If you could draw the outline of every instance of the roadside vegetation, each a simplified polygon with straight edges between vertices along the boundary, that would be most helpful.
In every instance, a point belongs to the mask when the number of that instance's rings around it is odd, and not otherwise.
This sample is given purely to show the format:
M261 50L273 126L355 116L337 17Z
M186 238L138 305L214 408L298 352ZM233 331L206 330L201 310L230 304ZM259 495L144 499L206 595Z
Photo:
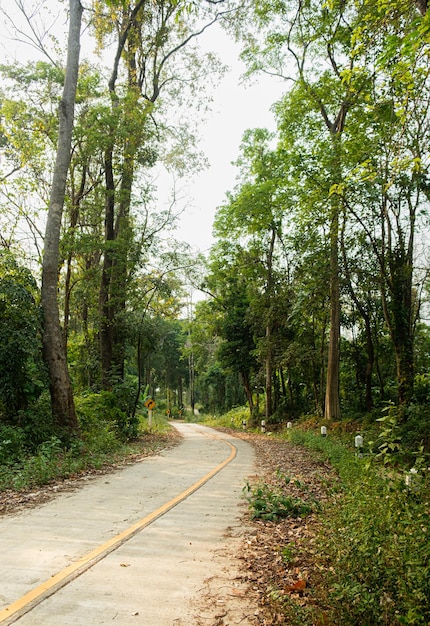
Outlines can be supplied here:
M65 442L64 437L54 434L55 430L46 429L45 417L49 414L49 401L39 401L39 410L42 416L38 431L9 425L0 425L0 491L26 491L55 483L60 484L62 480L75 479L87 474L108 469L155 453L174 442L174 437L164 415L155 413L150 427L147 414L143 411L136 417L133 436L124 436L118 416L118 412L109 412L97 396L87 396L79 405L78 415L80 426L79 435Z
M328 427L326 438L320 435L321 420L307 418L295 423L293 428L258 435L260 448L273 441L286 445L282 455L278 454L264 480L244 487L244 496L248 499L250 519L265 521L272 525L265 534L262 543L272 556L266 560L260 555L257 561L265 564L260 573L267 580L262 604L271 607L272 623L301 626L318 624L343 625L370 624L428 625L430 616L430 459L421 446L412 450L403 442L392 408L382 419L378 428L373 426L363 431L363 423L333 424ZM310 462L328 464L332 469L331 477L322 479L324 497L317 502L309 493L312 479L302 477L300 481L285 476L285 466L291 473L291 446L307 449ZM306 527L305 540L296 543L292 530L284 530L284 541L275 550L272 545L280 540L276 527L289 517L293 528L297 527L297 516ZM238 435L246 436L240 424L231 423L231 417L237 417L237 411L222 418L219 423L235 428ZM295 583L287 579L292 563L295 571L302 571ZM358 432L365 434L362 449L355 448L355 437ZM278 562L280 556L283 563L280 574Z

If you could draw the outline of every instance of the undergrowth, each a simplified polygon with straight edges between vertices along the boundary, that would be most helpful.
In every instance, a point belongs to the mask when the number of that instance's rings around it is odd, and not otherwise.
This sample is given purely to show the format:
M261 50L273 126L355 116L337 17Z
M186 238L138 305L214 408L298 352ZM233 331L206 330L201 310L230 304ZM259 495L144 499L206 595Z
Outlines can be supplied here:
M78 411L81 430L80 436L68 441L67 446L58 436L53 436L39 444L35 450L26 451L18 441L12 439L8 430L4 428L0 429L0 492L9 489L20 491L48 484L53 481L75 476L93 470L97 470L119 462L133 455L150 453L165 445L163 437L159 436L169 428L165 419L154 414L150 436L146 419L141 416L135 439L126 441L120 436L114 423L91 412L83 413L78 405Z
M330 502L321 518L323 528L318 539L319 547L316 566L316 583L309 592L311 604L316 607L307 622L301 619L300 624L320 623L341 626L370 625L428 625L430 621L430 486L426 459L421 450L412 455L415 459L414 468L402 466L401 443L398 439L395 424L390 416L382 424L381 435L362 458L355 457L354 451L330 437L324 438L315 433L292 429L287 436L293 443L305 446L315 451L336 469L340 478L340 487L333 490ZM394 446L393 433L396 438Z
M269 521L277 521L282 518L291 517L303 517L318 509L320 505L314 501L308 501L301 498L291 496L286 494L283 488L270 486L266 483L261 483L251 487L248 481L243 489L245 497L249 504L249 508L251 513L251 519L261 519ZM291 481L289 477L282 475L283 481L286 487ZM297 480L295 480L296 486L300 486Z

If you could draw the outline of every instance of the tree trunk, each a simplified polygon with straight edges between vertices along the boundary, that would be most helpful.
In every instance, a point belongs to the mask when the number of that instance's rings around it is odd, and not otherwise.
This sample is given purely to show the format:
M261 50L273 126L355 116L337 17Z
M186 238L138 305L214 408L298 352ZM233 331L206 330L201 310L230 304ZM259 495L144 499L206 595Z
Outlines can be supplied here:
M49 376L52 412L55 422L60 426L70 431L77 431L78 425L76 416L63 336L61 329L57 296L58 286L59 244L67 175L71 157L71 142L74 120L74 107L79 68L80 38L82 7L79 0L69 0L70 15L66 74L62 97L59 108L59 133L56 160L54 168L48 215L46 224L42 270L42 280L41 299L44 318L43 343L43 350Z
M372 382L375 356L374 345L373 343L370 316L366 315L364 318L365 326L367 359L365 375L365 403L366 409L369 413L373 408Z
M252 391L249 378L247 373L241 370L240 375L247 400L250 412L251 419L253 417L254 409L254 404Z
M64 293L63 335L67 357L67 345L69 329L71 293L72 287L72 265L74 257L74 253L72 245L75 239L75 233L80 211L80 203L84 193L86 177L86 168L84 167L79 191L76 195L72 190L72 203L70 218L69 231L71 239L69 253L68 251L66 262L66 271Z
M427 0L415 0L415 3L417 7L421 14L421 15L425 15L427 11L427 4L428 4Z
M273 412L272 384L273 372L273 362L271 342L272 341L271 324L269 323L266 328L267 351L265 367L265 390L266 394L265 411L265 419L269 420Z
M113 315L111 303L110 292L111 277L113 261L114 222L115 206L115 186L113 172L113 148L109 147L105 156L105 174L106 188L105 211L105 246L101 276L99 299L100 325L99 335L100 347L102 388L105 390L111 389L113 381L112 366L113 342Z
M405 407L412 399L414 383L414 356L413 352L414 334L414 326L413 322L414 312L414 307L412 295L412 265L411 254L398 250L394 250L388 254L388 263L390 268L391 286L389 301L384 307L388 314L387 320L395 350L398 387L398 403L400 407Z
M121 175L121 186L117 197L114 173L114 155L115 133L113 130L111 140L105 154L105 173L106 189L105 212L105 243L104 260L100 285L99 304L101 321L100 332L100 344L102 375L102 385L104 389L111 389L114 383L124 379L125 339L121 320L126 308L128 257L130 246L130 222L129 218L135 159L138 143L137 138L128 138L124 146ZM133 107L133 103L136 96L135 73L132 55L127 55L128 73L129 106ZM117 66L120 58L117 54L116 63L109 85L113 115L118 104L115 89ZM123 50L124 42L121 40L120 46ZM130 117L134 111L130 110ZM127 119L127 110L124 115Z
M265 381L266 400L265 407L265 419L269 420L273 412L272 384L273 374L273 358L272 337L273 317L270 300L271 300L273 293L273 260L274 248L276 240L276 229L273 224L272 229L270 242L267 254L267 286L266 293L268 297L268 314L269 318L266 327L266 346Z
M332 212L330 228L330 328L328 352L326 380L325 409L325 418L336 420L340 418L339 383L340 339L340 299L339 276L339 217L338 198L332 198Z

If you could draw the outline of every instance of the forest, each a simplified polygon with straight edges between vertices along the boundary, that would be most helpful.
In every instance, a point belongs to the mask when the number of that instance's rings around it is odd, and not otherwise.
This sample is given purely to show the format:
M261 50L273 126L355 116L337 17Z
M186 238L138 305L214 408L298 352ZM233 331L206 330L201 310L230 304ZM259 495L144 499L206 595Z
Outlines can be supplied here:
M16 0L14 14L6 15L11 46L30 44L36 53L29 60L4 63L0 68L0 462L18 458L45 444L73 446L86 433L98 433L102 447L136 438L149 396L157 403L157 411L176 417L197 414L221 415L245 405L250 423L282 424L310 415L325 423L359 422L373 424L389 409L408 445L430 447L430 375L428 210L430 195L430 23L426 3L421 0L281 0L274 2L250 0L113 0L71 1L60 6L68 37L59 35L38 4ZM160 166L182 181L206 165L198 144L198 128L204 121L211 94L224 69L214 53L203 52L199 42L217 21L239 45L250 82L263 73L283 82L285 95L272 103L278 129L249 128L238 147L237 182L215 214L213 247L206 256L175 239L178 192L173 186L167 204L159 201L156 179ZM197 302L190 302L190 292L200 294Z

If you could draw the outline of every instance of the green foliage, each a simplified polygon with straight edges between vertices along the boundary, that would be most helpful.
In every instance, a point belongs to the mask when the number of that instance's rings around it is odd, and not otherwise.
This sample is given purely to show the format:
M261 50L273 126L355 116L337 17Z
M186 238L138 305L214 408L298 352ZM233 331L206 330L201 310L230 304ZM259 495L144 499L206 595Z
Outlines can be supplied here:
M41 395L26 408L26 410L19 413L19 420L20 426L25 434L26 442L26 451L33 452L42 444L53 436L62 439L65 435L59 430L52 417L50 396L48 391L44 391Z
M76 408L80 422L85 431L89 426L91 432L94 424L100 423L101 424L109 425L107 432L111 431L115 431L120 438L125 441L136 438L138 434L139 426L139 422L138 417L132 415L136 391L135 386L123 384L124 385L117 385L114 391L104 391L87 395L76 399ZM112 442L116 439L112 433Z
M370 448L376 451L376 458L382 460L384 464L393 464L399 456L401 449L401 439L396 408L391 405L385 409L386 415L376 420L381 423L381 428L376 442L369 442Z
M36 302L37 294L36 282L29 270L19 265L11 254L3 251L0 255L0 416L12 420L16 420L18 412L26 408L29 402L37 397L43 388L43 366L41 362L40 323L40 310Z
M128 455L156 450L165 445L162 434L168 427L165 419L155 416L151 435L148 439L142 434L145 429L139 428L140 438L130 443L124 441L124 437L120 436L117 426L113 418L107 419L100 411L101 405L98 393L92 396L76 398L76 405L79 418L80 436L67 442L59 436L50 434L36 446L34 438L31 449L28 444L28 435L23 429L7 426L0 426L0 489L12 489L23 490L50 483L52 481L71 476L75 476L82 472L103 467L119 461ZM42 429L37 432L42 437ZM154 432L158 433L155 437Z
M228 428L243 429L243 421L248 425L250 418L249 408L244 406L234 408L224 414L213 418L206 418L204 422L215 427L223 427Z
M20 428L5 424L0 424L0 465L13 463L17 459L21 457L24 451L25 441L25 434L21 428Z
M292 517L304 517L318 509L319 505L315 502L308 502L300 498L290 496L285 493L285 488L272 488L266 483L261 483L253 487L247 482L243 490L245 497L249 504L249 508L251 512L251 519L261 519L276 522L283 518ZM286 476L282 476L286 488L291 479ZM296 486L300 486L299 482L295 480Z
M415 455L416 472L412 474L412 485L407 486L405 479L407 472L388 466L387 457L398 461L398 433L393 415L389 411L381 423L381 439L375 455L367 455L362 459L356 459L352 447L347 448L332 436L323 438L311 432L300 432L297 427L287 434L290 439L317 451L321 457L330 461L340 475L340 485L331 491L331 498L321 517L323 527L318 538L319 552L319 569L325 573L316 586L312 597L320 619L322 614L324 623L348 625L363 624L400 624L427 625L430 617L430 482L422 450Z
M410 404L405 411L405 421L401 423L399 431L404 453L408 456L411 451L416 450L422 445L427 452L430 453L430 402L419 404Z
M82 436L83 442L91 442L91 448L97 453L107 453L116 451L119 447L120 443L114 421L110 415L105 411L100 394L90 394L86 396L79 396L75 398L75 405Z
M382 477L378 473L363 470L359 481L350 486L345 496L328 515L322 540L327 559L333 566L328 575L327 586L331 590L330 597L325 598L330 616L336 616L335 623L350 624L427 624L430 616L429 576L430 572L430 545L428 539L430 526L428 482L412 494L405 486L403 476L393 477ZM330 533L332 540L326 540Z

